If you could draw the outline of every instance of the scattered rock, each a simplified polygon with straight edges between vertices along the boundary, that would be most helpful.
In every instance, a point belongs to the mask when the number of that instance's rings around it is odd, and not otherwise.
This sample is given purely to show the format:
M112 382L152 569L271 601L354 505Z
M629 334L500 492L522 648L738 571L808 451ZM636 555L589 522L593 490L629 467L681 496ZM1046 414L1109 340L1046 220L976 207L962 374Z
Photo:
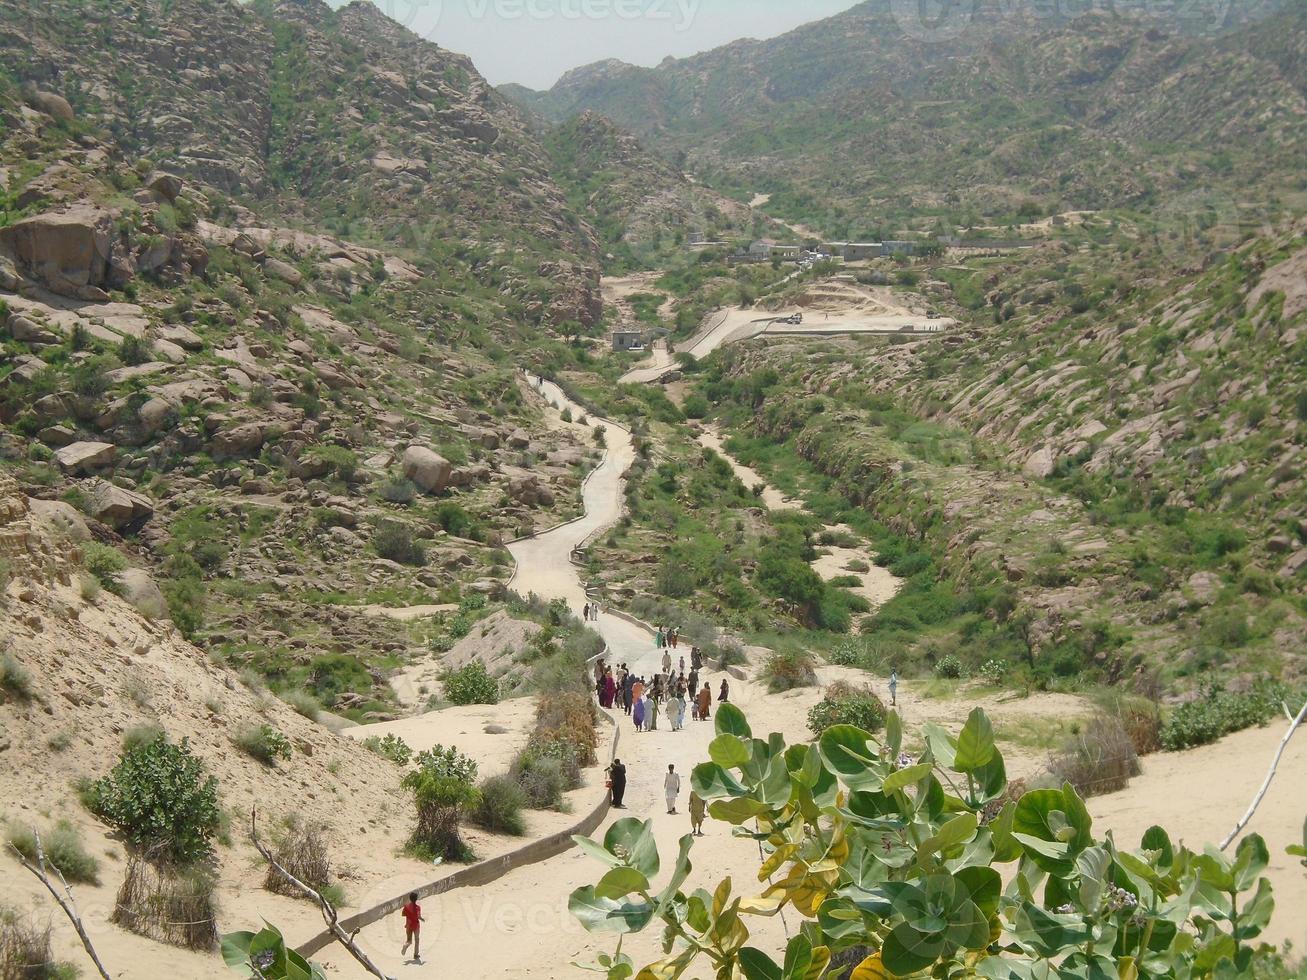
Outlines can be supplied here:
M100 442L77 442L57 450L54 455L55 461L63 472L74 475L91 472L111 466L116 456L116 448L113 444Z
M153 502L143 495L117 486L104 480L96 480L84 488L87 512L98 521L116 529L149 519L153 513Z
M63 97L55 93L39 90L33 90L27 97L27 104L34 109L60 121L72 121L76 116L70 103Z
M452 474L452 465L443 457L426 447L412 446L405 452L402 465L405 477L411 481L426 493L441 493L449 487Z

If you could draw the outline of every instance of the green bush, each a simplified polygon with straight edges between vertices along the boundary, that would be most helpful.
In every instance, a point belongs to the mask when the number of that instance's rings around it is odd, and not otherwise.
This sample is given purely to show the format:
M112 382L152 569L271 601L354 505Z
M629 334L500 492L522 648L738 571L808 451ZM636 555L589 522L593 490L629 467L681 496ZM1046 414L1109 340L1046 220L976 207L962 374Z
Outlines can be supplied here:
M457 706L476 705L491 705L499 703L500 695L498 681L490 675L482 662L478 660L473 660L464 666L445 675L443 681L446 700Z
M243 752L266 765L274 765L277 760L288 761L292 758L292 748L289 740L275 728L267 723L242 729L233 739L233 743Z
M464 813L479 804L479 794L474 785L477 769L476 762L455 749L438 746L417 756L418 768L404 778L402 785L412 793L417 813L417 825L408 842L409 852L423 859L466 861L473 859L472 852L459 833L459 823Z
M818 739L827 729L836 725L851 725L873 733L878 731L884 726L887 709L879 697L869 688L859 689L845 682L838 682L828 687L821 701L812 707L808 714L808 727Z
M563 760L543 756L528 752L521 755L514 765L513 776L526 795L530 808L538 810L553 810L561 807L568 788L568 780Z
M526 825L522 812L529 804L527 793L511 775L499 775L484 781L480 788L480 799L470 815L474 824L490 832L520 837L526 835Z
M420 567L426 564L425 548L415 539L411 528L397 521L383 520L374 529L372 541L376 553L382 558L415 567Z
M175 745L162 739L125 751L116 767L105 777L87 786L84 799L92 813L120 832L127 841L154 857L180 864L189 864L208 857L212 851L212 840L220 826L216 778L206 774L203 764L190 750L187 738Z
M940 658L934 666L934 674L941 679L960 679L964 674L963 666L958 657L951 653Z
M8 651L0 653L0 690L4 693L5 697L20 701L29 701L33 695L33 690L30 674Z
M1163 724L1160 737L1164 749L1174 751L1212 743L1225 735L1251 727L1262 725L1281 711L1281 703L1290 697L1290 690L1280 682L1266 681L1257 684L1248 692L1233 692L1219 689L1214 685L1207 687L1199 698L1178 707Z
M117 576L129 566L125 557L113 547L95 542L88 542L83 547L84 562L87 569L105 590L118 594L122 591Z
M986 683L997 686L1002 684L1008 675L1008 665L999 659L989 659L980 667L978 674Z
M306 691L293 690L285 692L281 695L282 700L290 706L300 715L314 721L318 720L322 710L322 706L315 696Z
M386 480L379 489L379 494L382 499L388 502L405 506L413 503L417 496L417 486L404 477L393 477Z
M368 750L402 767L407 767L413 756L413 749L401 738L393 734L388 734L383 737L371 736L365 739L361 744Z
M99 884L98 861L86 851L79 832L72 824L61 820L53 829L41 835L41 847L47 859L68 881L76 883ZM34 864L37 859L36 836L31 828L16 825L7 837L7 843Z

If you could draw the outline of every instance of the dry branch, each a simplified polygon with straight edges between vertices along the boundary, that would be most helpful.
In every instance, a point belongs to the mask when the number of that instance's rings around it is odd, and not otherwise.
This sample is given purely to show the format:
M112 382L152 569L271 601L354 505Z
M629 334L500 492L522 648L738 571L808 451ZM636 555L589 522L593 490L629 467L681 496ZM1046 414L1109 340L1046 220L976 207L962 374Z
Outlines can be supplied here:
M360 948L355 941L356 932L352 934L346 932L339 924L338 913L332 904L319 892L298 879L279 863L258 836L256 809L251 810L251 840L262 857L293 886L318 904L325 923L330 933L354 958L367 972L381 980L391 980L388 976L378 968Z
M1220 844L1220 850L1224 851L1244 829L1248 825L1266 794L1276 773L1278 765L1291 738L1307 716L1307 703L1305 703L1297 716L1291 719L1290 726L1280 743L1272 759L1269 770L1259 790L1248 809L1230 833Z
M70 887L59 869L48 862L44 850L39 833L34 827L32 831L38 864L34 865L11 843L11 848L22 865L44 885L74 927L86 952L96 967L103 980L112 980L100 960L78 914ZM62 895L51 880L48 868L52 869L62 889Z

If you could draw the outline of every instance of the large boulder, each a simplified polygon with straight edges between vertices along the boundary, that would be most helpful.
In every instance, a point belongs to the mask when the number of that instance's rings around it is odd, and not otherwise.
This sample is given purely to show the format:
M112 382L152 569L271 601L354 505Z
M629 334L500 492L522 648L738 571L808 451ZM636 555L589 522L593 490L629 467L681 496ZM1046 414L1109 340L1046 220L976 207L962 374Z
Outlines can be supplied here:
M109 298L104 288L120 280L126 272L115 253L113 220L109 213L89 205L79 204L62 211L42 213L22 220L0 230L0 246L9 253L36 279L58 294L94 301L103 301Z
M87 512L98 521L116 529L146 520L153 514L153 503L149 498L102 480L98 480L83 489L84 498Z
M168 618L168 609L166 600L158 585L147 571L137 568L129 568L117 574L117 582L121 596L139 612L148 619L159 620Z
M63 472L74 475L92 472L112 465L116 455L116 448L113 444L98 442L77 442L57 450L54 454L55 461Z
M213 439L213 453L216 458L225 458L243 456L254 454L263 447L268 437L267 426L256 422L237 426L217 433Z
M72 121L76 116L70 103L63 97L55 93L38 90L34 90L29 93L26 101L30 107L60 121Z
M28 502L29 510L38 525L51 532L57 537L69 542L81 544L91 540L91 533L81 513L65 501L51 501L29 498Z
M438 454L426 447L412 446L405 452L402 465L405 477L427 493L441 493L449 487L453 469L451 463Z
M146 185L150 189L169 202L175 202L180 194L184 186L182 179L175 175L167 173L156 173L151 176Z

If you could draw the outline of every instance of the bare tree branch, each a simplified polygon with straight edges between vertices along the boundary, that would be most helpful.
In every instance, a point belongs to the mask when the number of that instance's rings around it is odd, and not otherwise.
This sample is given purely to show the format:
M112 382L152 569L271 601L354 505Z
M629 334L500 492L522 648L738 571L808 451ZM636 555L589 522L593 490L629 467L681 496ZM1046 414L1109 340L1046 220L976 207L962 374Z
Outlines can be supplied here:
M35 844L37 864L33 865L15 846L10 846L20 863L44 885L74 927L86 952L96 967L103 980L112 980L99 958L84 927L77 910L70 886L58 868L48 863L38 831L34 827L32 831ZM52 881L48 872L52 869L62 889L62 895Z
M1220 844L1220 850L1224 851L1244 829L1248 825L1266 794L1276 773L1278 765L1291 738L1307 716L1307 703L1305 703L1296 717L1291 719L1290 726L1280 743L1274 755L1268 772L1258 792L1247 810L1231 832Z
M340 926L336 909L324 896L291 874L271 853L258 837L256 808L251 809L251 840L262 857L293 886L318 904L328 930L339 943L344 946L360 965L379 980L391 980L388 976L376 966L354 941L359 931L349 934Z

